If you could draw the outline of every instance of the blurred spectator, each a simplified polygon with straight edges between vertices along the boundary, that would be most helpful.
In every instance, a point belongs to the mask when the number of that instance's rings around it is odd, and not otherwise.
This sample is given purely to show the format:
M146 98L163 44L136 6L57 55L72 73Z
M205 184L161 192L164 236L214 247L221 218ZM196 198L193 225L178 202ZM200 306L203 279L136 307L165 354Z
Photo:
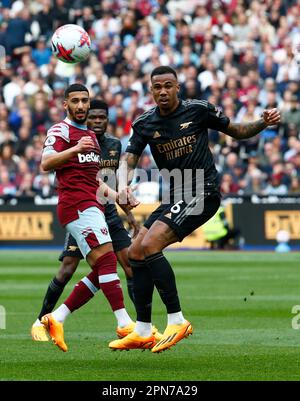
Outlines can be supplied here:
M278 64L274 62L273 56L271 55L269 55L264 58L263 64L259 66L259 72L261 79L266 80L269 78L273 79L274 80L276 79L278 71Z
M42 98L35 98L35 101L33 106L33 110L31 114L32 120L32 132L35 133L37 132L39 127L45 130L46 124L49 119L48 108L46 103L42 95Z
M92 28L95 34L96 39L100 39L107 36L112 37L118 33L119 33L121 27L121 23L118 19L114 17L112 11L108 10L104 10L102 14L102 17L94 22L92 26ZM62 1L64 0L59 0Z
M16 186L12 183L10 179L10 175L8 169L4 167L1 167L0 170L0 196L15 196L16 194Z
M46 42L46 37L40 36L37 41L36 46L36 48L32 50L32 58L36 65L39 67L45 64L49 64L52 54L51 50L47 47Z
M27 15L24 3L19 0L13 3L10 13L10 19L8 22L6 30L6 39L7 53L10 55L19 53L26 44L26 34L30 34L30 20L27 19Z
M223 195L237 194L240 189L240 187L238 183L234 183L234 181L232 175L225 173L224 175L223 173L221 184L221 191Z
M7 169L9 176L15 176L18 170L18 165L19 157L15 155L14 150L14 144L11 142L3 142L0 148L0 165L4 166Z
M20 182L19 187L17 191L16 196L21 197L33 197L35 196L35 192L33 190L32 183L33 179L33 175L30 173L25 173Z
M291 160L290 160L293 165L295 169L295 171L298 177L300 177L300 153L299 151L296 155L291 158Z
M74 14L74 22L79 25L83 27L90 34L92 30L92 26L95 20L95 15L93 15L93 11L92 7L88 6L83 6L82 10L82 14L81 12L81 8L77 9L77 18Z
M288 148L289 148L284 154L284 159L287 163L288 162L295 156L300 152L300 142L296 137L292 136L288 138Z
M296 95L292 95L290 101L290 108L284 112L282 114L282 123L285 124L294 124L297 130L300 131L300 107L298 98Z
M152 40L151 34L149 28L145 25L141 27L138 38L138 46L136 50L136 58L142 63L146 62L150 57L155 46Z
M54 186L53 177L47 173L43 172L38 175L35 178L33 182L33 188L35 192L35 194L43 198L46 198L51 197L56 195L56 192Z
M53 3L53 7L51 10L51 14L53 22L53 30L57 29L60 26L70 23L69 16L68 0L54 0Z
M286 195L288 191L288 189L286 185L282 183L282 175L280 174L272 174L266 187L263 192L266 195Z
M9 109L12 107L15 97L21 94L23 89L25 85L25 81L21 78L15 75L13 75L10 80L3 88L3 95L4 101L6 105Z
M36 19L39 25L40 33L42 35L49 39L49 37L53 35L53 21L54 17L53 12L52 1L50 0L41 0L42 8L38 13L37 12Z
M16 154L20 156L20 155L24 155L25 150L28 144L29 146L31 138L30 131L30 127L26 126L27 125L22 125L19 130L18 139L17 143L16 144Z
M256 168L249 172L249 173L246 177L246 185L243 191L244 196L245 195L250 195L254 193L260 195L262 195L264 191L266 185L265 183L265 179L266 175L263 173L257 168Z

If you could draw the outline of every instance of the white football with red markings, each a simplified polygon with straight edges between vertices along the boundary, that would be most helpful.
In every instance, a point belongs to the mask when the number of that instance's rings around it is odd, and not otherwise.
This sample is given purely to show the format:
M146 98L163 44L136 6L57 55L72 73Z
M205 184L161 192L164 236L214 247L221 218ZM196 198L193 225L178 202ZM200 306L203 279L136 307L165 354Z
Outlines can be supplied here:
M83 61L87 59L91 51L91 40L88 34L81 26L74 24L67 24L58 28L53 35L51 41L52 51L55 57L63 62L71 64L75 64Z

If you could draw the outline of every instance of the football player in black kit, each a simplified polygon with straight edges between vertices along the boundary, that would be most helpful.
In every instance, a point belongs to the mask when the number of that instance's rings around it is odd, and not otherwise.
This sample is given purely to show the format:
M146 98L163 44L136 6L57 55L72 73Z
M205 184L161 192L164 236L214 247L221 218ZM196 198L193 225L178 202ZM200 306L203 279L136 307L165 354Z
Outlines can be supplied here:
M50 283L45 296L40 314L31 329L32 339L36 341L48 341L48 337L43 325L40 322L41 317L52 311L66 285L72 277L77 268L80 261L83 257L74 238L67 232L65 242L64 249L59 259L62 263L59 271ZM118 139L106 133L108 122L108 107L106 103L100 100L93 100L90 104L90 108L87 121L88 127L95 132L101 149L101 174L107 176L114 173L118 169L121 152L121 144ZM128 259L128 248L131 243L131 238L126 230L118 213L115 204L108 203L105 207L105 218L108 225L113 246L115 252L118 260L124 270L126 276L128 292L131 299L134 303L132 276L132 271ZM137 235L139 228L131 212L127 210L127 219L129 224L133 229L133 238ZM131 327L117 328L117 333L119 337L123 337L132 331L135 326ZM154 326L153 330L157 340L161 337Z
M159 352L169 348L193 332L192 326L183 316L177 291L174 272L162 252L165 247L183 239L211 218L219 208L221 196L219 190L218 175L213 158L208 146L208 128L220 131L238 140L251 138L269 126L280 123L280 112L276 109L265 110L259 120L247 123L234 123L222 113L221 109L203 100L189 100L183 101L178 98L179 86L176 72L170 66L161 66L154 69L151 74L151 90L156 106L143 114L133 123L133 133L129 141L125 156L127 164L119 169L119 175L125 176L129 184L141 154L148 143L158 168L170 172L177 169L183 173L188 172L182 184L170 184L170 200L161 204L148 218L128 251L129 259L133 272L135 303L137 319L134 331L122 339L113 341L108 345L112 349L152 348L152 352ZM153 346L153 337L151 333L151 308L154 288L155 286L167 310L167 326L163 334L163 338ZM197 180L196 170L204 172L203 181ZM188 189L193 196L186 200L185 186L188 182ZM129 187L124 187L120 193L127 194L133 195ZM196 193L200 187L200 195Z

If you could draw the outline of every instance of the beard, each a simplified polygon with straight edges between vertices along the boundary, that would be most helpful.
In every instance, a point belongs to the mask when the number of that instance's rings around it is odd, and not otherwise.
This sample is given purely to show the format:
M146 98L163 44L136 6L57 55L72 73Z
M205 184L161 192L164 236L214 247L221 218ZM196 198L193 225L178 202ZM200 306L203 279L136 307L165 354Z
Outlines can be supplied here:
M78 118L74 112L68 107L68 113L70 116L73 122L74 121L76 123L80 124L84 124L86 122L88 114L88 111L84 112L82 113L84 113L84 117Z

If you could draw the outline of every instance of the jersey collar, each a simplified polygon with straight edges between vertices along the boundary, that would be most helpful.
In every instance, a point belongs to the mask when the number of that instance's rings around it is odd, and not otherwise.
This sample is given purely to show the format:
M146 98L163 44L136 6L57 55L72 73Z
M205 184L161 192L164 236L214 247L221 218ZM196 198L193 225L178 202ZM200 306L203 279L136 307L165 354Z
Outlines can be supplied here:
M87 126L85 125L77 124L76 122L72 121L66 117L64 120L66 123L75 127L82 130L87 130Z
M105 139L105 134L107 133L104 133L101 135L96 134L97 139L99 143L104 141Z

